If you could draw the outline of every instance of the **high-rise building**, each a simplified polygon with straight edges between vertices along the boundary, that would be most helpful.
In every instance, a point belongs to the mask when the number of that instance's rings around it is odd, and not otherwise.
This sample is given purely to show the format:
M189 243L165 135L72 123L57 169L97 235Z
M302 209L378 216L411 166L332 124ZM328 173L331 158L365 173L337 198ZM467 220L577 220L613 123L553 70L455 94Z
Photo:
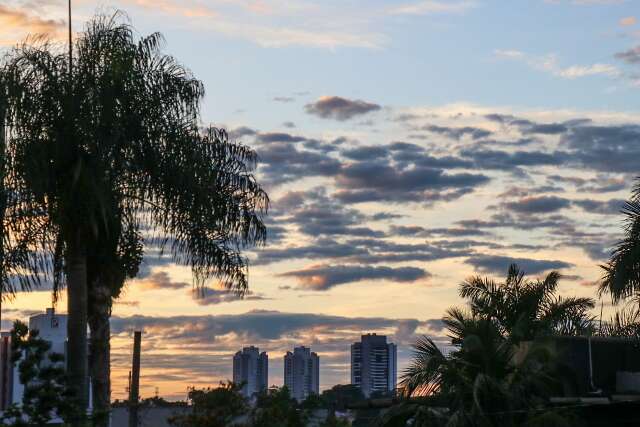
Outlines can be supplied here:
M257 347L252 346L244 348L236 353L233 359L233 382L237 384L245 383L241 392L246 397L251 397L255 394L267 389L268 383L268 357L266 352L260 353Z
M351 383L360 387L364 395L368 397L375 392L380 392L385 393L395 390L397 379L397 348L395 344L386 342L388 337L374 334L362 335L360 342L353 343L351 346Z
M294 348L293 353L288 351L284 357L284 384L289 390L291 397L295 398L298 402L302 402L312 394L319 394L319 357L315 352L311 352L309 348L303 346Z

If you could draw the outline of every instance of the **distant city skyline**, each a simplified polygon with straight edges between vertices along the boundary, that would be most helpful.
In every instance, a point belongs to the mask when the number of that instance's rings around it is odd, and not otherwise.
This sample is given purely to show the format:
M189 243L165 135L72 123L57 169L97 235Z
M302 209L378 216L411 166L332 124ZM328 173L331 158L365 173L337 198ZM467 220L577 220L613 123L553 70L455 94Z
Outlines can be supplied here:
M368 332L386 336L397 345L398 377L407 365L415 338L423 334L446 346L441 319L447 308L462 304L456 286L471 274L503 279L510 263L516 261L531 278L555 269L562 272L559 295L594 296L610 246L621 237L620 207L630 193L640 154L640 14L637 0L531 0L512 2L493 0L161 0L74 1L74 31L79 31L96 11L124 10L140 36L160 31L166 39L165 49L202 79L207 93L202 102L202 124L226 127L233 139L253 147L261 158L255 175L268 191L272 204L268 217L269 239L265 247L248 253L250 290L244 299L224 291L212 280L202 292L194 292L191 269L174 264L166 255L150 249L136 279L129 282L112 310L112 398L126 398L133 329L143 329L141 395L185 399L188 387L210 387L233 377L233 357L247 342L274 356L269 362L269 383L284 383L284 353L304 343L321 357L320 390L350 382L350 345ZM31 34L46 32L56 41L65 42L67 0L5 0L0 7L0 54ZM2 329L51 305L50 286L3 303ZM61 311L67 306L64 291L56 307ZM610 300L604 299L604 317L611 311Z

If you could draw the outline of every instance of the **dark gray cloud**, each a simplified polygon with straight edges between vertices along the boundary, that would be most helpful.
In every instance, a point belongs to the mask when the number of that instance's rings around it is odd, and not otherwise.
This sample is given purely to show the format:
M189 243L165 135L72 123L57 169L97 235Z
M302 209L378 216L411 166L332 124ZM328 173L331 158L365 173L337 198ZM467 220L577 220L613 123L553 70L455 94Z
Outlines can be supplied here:
M231 130L230 132L229 130L229 135L231 139L236 139L241 138L247 136L253 136L257 134L257 131L251 128L244 126L243 126Z
M331 239L317 239L311 245L301 246L291 246L284 248L268 248L256 250L257 258L252 264L255 265L264 265L288 260L299 259L308 259L312 260L325 259L335 259L366 255L369 253L366 248L355 246L351 244L340 243Z
M538 151L521 151L509 152L501 150L477 149L467 149L460 152L461 156L470 158L478 168L483 169L510 170L514 168L521 167L559 165L563 164L568 160L569 154L565 152L558 151L549 153Z
M296 127L295 123L291 121L284 121L282 125L287 128L291 129Z
M324 189L317 188L304 192L289 192L282 197L282 205L279 200L273 203L276 214L280 212L286 215L282 220L289 224L295 225L299 232L315 237L336 235L343 236L378 237L385 236L383 231L376 230L361 224L366 224L368 217L358 211L344 206L326 195Z
M261 161L258 170L262 175L265 182L270 185L279 185L308 177L319 176L334 176L339 172L342 166L340 161L321 152L316 152L303 150L288 142L276 142L263 145L257 150Z
M601 201L592 199L582 199L573 201L573 204L582 208L585 212L590 213L594 213L608 215L620 215L621 211L625 204L625 200L621 199L613 199L605 201Z
M363 146L342 151L341 155L349 159L362 161L363 160L375 160L385 158L389 155L389 151L387 147L378 145L379 146Z
M428 132L444 135L450 138L458 140L465 136L468 136L473 139L476 140L488 137L493 133L488 130L475 127L448 127L433 125L428 125L421 128L423 130L430 131Z
M573 151L572 156L568 159L569 163L576 164L599 171L618 173L638 173L638 167L636 159L640 157L640 125L627 125L595 126L583 126L571 128L561 139L561 143Z
M461 237L476 236L487 236L491 234L483 230L468 228L426 228L419 226L391 226L389 234L393 235L409 237L420 237L431 238L435 236Z
M465 262L473 266L478 270L485 273L506 274L510 264L517 264L525 273L532 274L538 274L550 270L558 270L567 268L571 268L573 264L561 261L544 260L540 260L524 258L515 258L506 256L480 255L469 258Z
M632 48L628 50L614 54L616 58L621 60L630 64L640 64L640 45Z
M320 97L318 100L305 106L305 111L309 114L315 115L322 118L329 119L333 119L341 121L345 121L358 116L382 109L380 105L359 100L352 100L336 96Z
M542 124L533 123L530 125L521 127L521 132L526 135L529 134L557 135L566 132L568 128L565 124L558 123L554 123Z
M262 295L250 292L242 296L241 296L234 292L224 289L218 289L206 287L196 289L192 289L190 293L194 301L199 305L205 306L208 305L214 305L243 300L262 300L269 299Z
M397 243L389 240L377 239L352 239L349 243L355 246L365 248L367 253L350 256L348 260L366 265L371 264L416 261L428 261L469 256L473 252L465 248L461 249L457 248L447 248L439 242L438 244L426 243L412 244L414 243Z
M466 220L458 221L456 224L464 228L478 228L482 229L503 228L511 228L523 230L546 229L550 229L557 233L560 230L573 230L574 222L569 218L563 215L523 215L515 216L508 212L492 214L488 220Z
M429 277L429 273L420 268L412 267L404 267L394 268L383 266L378 267L358 265L320 265L301 270L293 271L281 274L282 277L291 277L296 278L299 282L299 287L306 290L325 291L335 286L339 285L368 280L388 280L405 283L410 283L424 278Z
M571 205L571 201L564 198L553 196L539 196L537 197L527 197L517 201L504 203L503 206L507 209L516 212L525 214L544 213L552 213L568 207Z
M340 200L347 203L354 203L374 201L412 202L425 204L442 200L452 200L470 192L476 187L489 182L489 177L481 174L463 173L446 173L444 170L424 167L417 167L407 168L395 167L385 162L360 162L343 166L336 178L338 190L336 197Z
M292 135L288 133L280 132L269 132L267 133L261 133L257 134L256 139L258 142L265 143L280 142L291 143L308 141L309 139L305 137L300 136Z
M585 178L574 176L548 175L546 178L549 182L556 185L563 184L567 184L572 185L582 192L599 193L616 192L628 188L631 184L626 180L621 178L611 177L606 174L600 174L595 178Z
M321 238L315 240L304 246L294 246L283 248L267 248L256 251L257 257L252 265L264 265L289 260L309 259L315 261L338 260L342 262L368 264L420 261L428 261L469 256L473 252L467 247L461 248L446 248L442 242L435 244L424 243L416 244L399 244L385 239L369 238L351 239L344 242L339 242L333 239Z

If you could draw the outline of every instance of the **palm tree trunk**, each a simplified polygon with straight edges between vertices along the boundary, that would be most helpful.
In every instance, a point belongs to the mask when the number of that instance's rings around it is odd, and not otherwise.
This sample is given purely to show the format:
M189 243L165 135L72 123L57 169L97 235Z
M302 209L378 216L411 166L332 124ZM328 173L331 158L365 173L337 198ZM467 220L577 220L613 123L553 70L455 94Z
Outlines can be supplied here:
M2 313L2 300L4 295L5 275L4 267L5 251L5 216L7 205L7 194L5 186L6 166L6 146L5 121L6 111L4 101L0 100L0 225L2 228L0 232L0 327L1 329ZM3 91L0 95L4 96L4 88Z
M67 332L68 336L67 353L67 371L72 389L77 400L78 412L72 423L73 427L82 426L86 416L88 392L88 373L87 365L88 361L87 354L88 350L87 339L87 308L88 300L87 277L87 260L86 247L80 236L75 235L68 244L66 261L68 310Z
M92 294L90 298L89 315L88 320L91 333L90 339L89 369L91 377L95 427L107 427L109 418L111 393L110 384L110 319L112 299L110 289L103 281L99 280L92 287Z

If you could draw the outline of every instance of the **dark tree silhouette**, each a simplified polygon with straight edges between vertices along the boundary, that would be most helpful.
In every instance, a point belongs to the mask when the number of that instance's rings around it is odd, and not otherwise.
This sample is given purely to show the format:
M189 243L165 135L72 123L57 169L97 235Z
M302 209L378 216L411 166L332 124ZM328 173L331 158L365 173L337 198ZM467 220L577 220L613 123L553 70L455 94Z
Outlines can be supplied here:
M113 299L117 297L126 278L135 276L145 247L154 245L169 252L176 262L191 266L198 287L213 277L229 289L242 293L247 289L246 261L240 252L247 246L264 242L267 233L261 218L268 206L268 198L251 173L257 155L247 147L228 142L226 132L211 128L203 134L199 126L199 104L204 94L203 84L173 58L161 52L162 38L158 33L138 40L120 12L111 17L97 16L74 43L73 81L69 81L66 55L44 41L22 45L9 54L7 61L7 98L10 109L7 148L13 158L11 188L24 200L21 207L34 224L21 235L39 235L37 250L39 262L49 260L51 267L46 267L58 292L66 282L69 322L69 374L81 407L86 406L87 386L87 321L92 328L92 373L94 377L94 403L97 410L109 410L108 320Z
M467 299L472 313L496 321L502 333L509 335L512 341L530 340L545 334L579 335L591 330L593 317L588 313L596 305L592 298L570 297L565 298L556 295L559 280L562 276L557 272L551 272L543 279L529 280L516 264L509 267L505 283L497 283L492 279L475 276L468 279L460 285L459 292L461 297Z
M640 305L640 178L636 178L636 182L632 191L631 197L626 202L622 210L624 217L624 238L616 244L607 263L601 266L604 272L600 287L600 293L609 293L615 303L635 295Z

